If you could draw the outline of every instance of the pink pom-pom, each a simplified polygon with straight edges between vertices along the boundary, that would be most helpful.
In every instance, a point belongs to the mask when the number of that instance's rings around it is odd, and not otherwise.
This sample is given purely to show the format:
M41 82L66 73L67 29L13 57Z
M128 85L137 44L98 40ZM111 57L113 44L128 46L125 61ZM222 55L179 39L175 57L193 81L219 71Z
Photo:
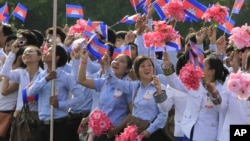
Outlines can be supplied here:
M188 90L197 90L199 88L200 84L200 80L204 75L203 71L198 67L194 68L194 65L190 63L187 63L180 71L180 76L179 74L180 79L184 85Z
M184 9L183 7L183 3L179 0L173 0L164 5L164 7L166 14L172 16L172 18L173 18L178 21L184 21L185 17Z
M223 25L226 21L226 17L228 16L228 8L226 6L222 6L218 4L214 4L214 5L211 6L213 7L207 8L207 9L201 18L207 22L212 22L212 21L218 24L219 24Z

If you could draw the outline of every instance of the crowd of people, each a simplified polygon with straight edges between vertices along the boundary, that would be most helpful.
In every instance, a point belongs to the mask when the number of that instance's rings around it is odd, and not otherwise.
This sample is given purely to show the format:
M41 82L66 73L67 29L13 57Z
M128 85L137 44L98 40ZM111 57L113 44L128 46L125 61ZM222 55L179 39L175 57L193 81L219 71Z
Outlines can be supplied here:
M233 124L250 124L250 99L239 99L236 94L228 91L227 85L230 74L241 71L248 74L250 69L250 58L248 46L236 50L233 44L229 44L226 36L222 35L217 39L217 31L214 26L204 27L197 31L192 29L186 37L181 36L181 50L175 51L167 49L161 52L152 53L151 49L145 48L143 35L152 30L152 15L150 11L147 16L143 16L136 22L134 31L115 31L108 27L108 39L106 40L96 31L100 42L110 47L100 61L81 44L88 40L83 36L76 36L68 34L68 28L56 27L56 39L53 38L53 28L49 28L44 32L31 29L19 29L15 32L10 25L0 23L0 45L1 79L0 112L13 114L13 121L18 117L25 114L22 110L24 106L28 104L30 114L35 121L36 125L32 130L33 141L50 141L51 105L54 109L53 118L53 141L75 141L84 140L105 141L115 141L117 136L127 127L130 120L137 120L149 126L142 128L138 125L138 132L141 136L143 141L165 141L169 140L163 131L171 109L175 109L174 122L174 141L229 141L229 127ZM187 89L181 80L181 71L184 66L192 62L190 56L190 42L194 43L197 48L203 52L203 67L200 68L204 75L199 81L198 89ZM88 126L89 116L96 108L104 112L113 124L113 128L99 136L91 135L91 130L78 131ZM131 45L131 55L120 54L112 60L114 49L119 48L125 45ZM11 141L12 132L18 127L12 125L8 127L8 131L5 137L0 137L0 141ZM56 68L52 69L53 48L56 48L55 58ZM54 80L54 92L52 96L52 80ZM52 46L55 39L57 46ZM198 61L198 55L193 57Z

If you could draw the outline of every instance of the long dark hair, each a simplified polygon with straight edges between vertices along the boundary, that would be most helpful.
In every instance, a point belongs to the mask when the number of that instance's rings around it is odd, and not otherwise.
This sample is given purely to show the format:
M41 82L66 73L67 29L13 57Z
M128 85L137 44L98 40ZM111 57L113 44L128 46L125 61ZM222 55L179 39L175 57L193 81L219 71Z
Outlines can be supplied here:
M229 73L228 71L223 64L223 63L220 58L214 55L209 55L206 59L208 63L209 67L209 69L213 69L215 70L214 79L216 80L220 80L218 81L224 82L226 78Z

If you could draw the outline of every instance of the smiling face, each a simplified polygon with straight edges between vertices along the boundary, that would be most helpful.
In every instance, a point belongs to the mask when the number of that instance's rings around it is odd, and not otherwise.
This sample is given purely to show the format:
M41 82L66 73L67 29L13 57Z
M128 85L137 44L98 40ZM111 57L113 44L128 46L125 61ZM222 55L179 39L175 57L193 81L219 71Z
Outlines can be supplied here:
M154 75L154 65L152 61L149 57L143 56L139 56L135 59L134 64L134 68L136 76L141 80L145 79L148 80L150 79L151 81L152 77L153 73Z
M39 49L39 48L32 46L28 46L24 51L22 57L22 59L23 63L27 65L31 63L38 63L41 58L41 53Z
M132 65L132 62L126 55L122 54L118 55L111 63L111 67L113 71L118 78L122 78L125 74L129 72L130 69L129 64L130 62Z

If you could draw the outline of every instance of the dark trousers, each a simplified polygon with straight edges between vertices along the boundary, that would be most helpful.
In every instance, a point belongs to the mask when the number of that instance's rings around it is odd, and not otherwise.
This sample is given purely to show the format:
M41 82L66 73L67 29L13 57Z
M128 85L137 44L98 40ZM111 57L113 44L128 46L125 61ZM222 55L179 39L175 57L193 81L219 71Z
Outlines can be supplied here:
M0 141L9 141L10 137L11 125L11 123L8 129L7 133L5 137L0 137ZM12 115L14 111L12 110L10 111L0 111L0 112L7 113L12 113Z
M107 136L108 135L104 134L100 136L95 136L94 139L94 141L114 141L115 139L115 137L107 138Z
M164 134L162 129L160 129L158 130L151 135L150 138L144 138L143 141L167 141L168 140L166 136Z
M76 118L74 119L68 119L67 125L69 130L68 132L70 139L70 141L79 141L79 136L77 132L79 126L81 122L82 118Z
M65 120L58 121L54 120L54 124L53 137L53 141L71 141L71 140L68 135L68 131L69 131L67 127L67 118L65 118ZM50 124L43 124L45 123L41 121L39 124L39 141L50 141Z

